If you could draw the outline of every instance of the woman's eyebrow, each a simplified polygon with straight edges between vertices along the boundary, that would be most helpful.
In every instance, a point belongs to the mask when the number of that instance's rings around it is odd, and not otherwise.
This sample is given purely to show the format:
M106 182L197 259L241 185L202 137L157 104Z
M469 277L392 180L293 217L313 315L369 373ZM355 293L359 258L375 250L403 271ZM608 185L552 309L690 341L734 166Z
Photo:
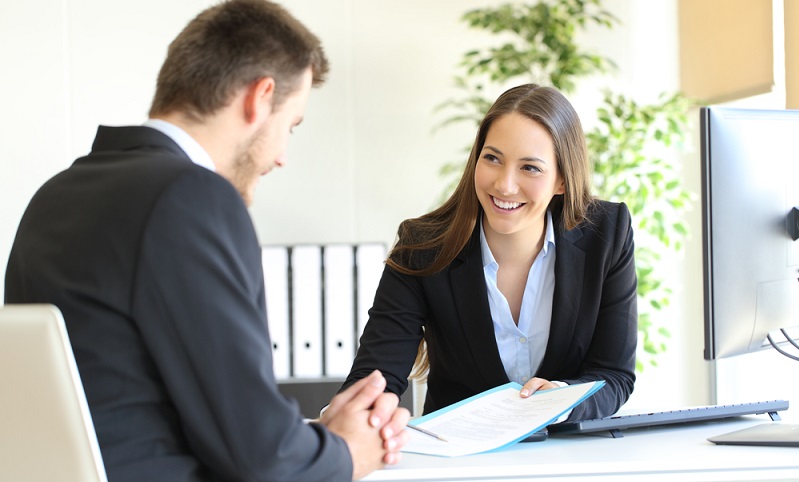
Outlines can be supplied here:
M504 156L504 155L501 150L498 149L490 145L484 145L484 149L488 149L499 155Z
M548 165L547 161L538 157L524 157L519 159L520 161L527 162L541 162ZM488 149L501 156L504 156L504 153L496 147L489 145L484 145L484 149Z

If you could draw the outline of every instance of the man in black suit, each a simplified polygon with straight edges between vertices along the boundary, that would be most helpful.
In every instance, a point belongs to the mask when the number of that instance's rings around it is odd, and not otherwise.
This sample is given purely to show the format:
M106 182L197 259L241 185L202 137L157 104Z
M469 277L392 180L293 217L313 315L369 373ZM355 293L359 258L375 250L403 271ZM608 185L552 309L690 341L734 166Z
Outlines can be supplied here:
M408 434L403 431L409 415L394 394L384 393L386 383L379 371L334 399L318 423L304 423L296 402L280 395L273 375L259 243L247 209L260 176L283 164L289 130L300 123L311 86L322 84L328 65L318 39L282 8L264 0L233 0L209 8L194 18L172 43L159 76L149 121L142 127L100 127L90 153L47 182L34 196L19 226L6 271L6 303L53 303L63 311L110 481L207 481L218 480L321 481L357 479L386 463L395 463Z

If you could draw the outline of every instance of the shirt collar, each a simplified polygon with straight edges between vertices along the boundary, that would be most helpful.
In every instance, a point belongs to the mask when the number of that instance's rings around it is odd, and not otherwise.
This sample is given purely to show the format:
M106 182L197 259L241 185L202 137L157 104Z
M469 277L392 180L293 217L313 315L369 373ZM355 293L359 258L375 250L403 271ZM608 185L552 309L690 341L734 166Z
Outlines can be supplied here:
M494 258L486 239L483 224L483 218L481 215L480 220L480 237L481 251L483 266L485 268L496 264L495 258Z
M483 266L485 268L496 264L495 259L487 243L483 225L483 218L481 215L480 220L480 235L481 251ZM549 252L550 247L555 246L555 236L551 212L547 209L546 216L546 221L545 238L542 250L542 253L545 257Z
M194 163L207 169L216 172L215 164L207 152L194 138L181 128L169 122L159 119L148 119L143 125L157 130L171 138L186 154Z

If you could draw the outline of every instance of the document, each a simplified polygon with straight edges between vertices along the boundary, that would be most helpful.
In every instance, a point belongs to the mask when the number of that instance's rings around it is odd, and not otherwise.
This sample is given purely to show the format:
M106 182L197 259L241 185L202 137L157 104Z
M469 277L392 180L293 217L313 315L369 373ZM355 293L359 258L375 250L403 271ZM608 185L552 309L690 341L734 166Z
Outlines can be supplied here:
M451 457L480 453L507 447L546 427L601 388L604 380L536 392L528 398L521 398L519 394L522 386L513 382L495 388L414 420L409 423L440 437L438 438L410 429L410 440L401 451L415 453Z

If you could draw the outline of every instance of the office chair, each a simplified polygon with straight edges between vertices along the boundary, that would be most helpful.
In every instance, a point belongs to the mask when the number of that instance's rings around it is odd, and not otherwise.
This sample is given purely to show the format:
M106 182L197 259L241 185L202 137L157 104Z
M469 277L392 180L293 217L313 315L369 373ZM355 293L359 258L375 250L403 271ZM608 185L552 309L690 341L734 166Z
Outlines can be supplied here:
M72 482L106 482L106 476L90 414L62 315L54 305L0 305L0 481L44 482L61 481Z

